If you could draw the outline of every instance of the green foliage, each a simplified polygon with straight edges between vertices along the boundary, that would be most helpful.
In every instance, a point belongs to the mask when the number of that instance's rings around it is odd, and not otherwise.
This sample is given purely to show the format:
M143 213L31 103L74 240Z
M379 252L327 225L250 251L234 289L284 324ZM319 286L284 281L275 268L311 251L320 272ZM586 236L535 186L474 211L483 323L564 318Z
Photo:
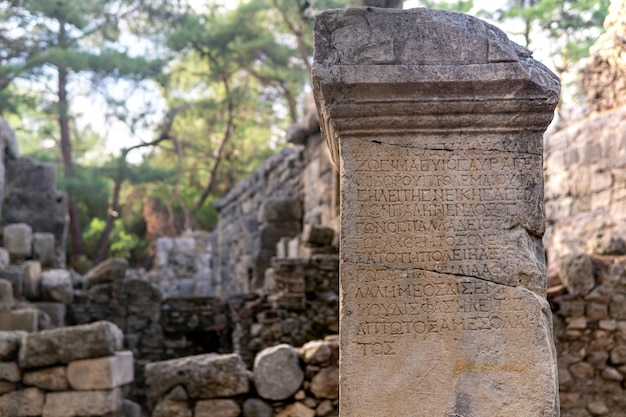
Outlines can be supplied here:
M129 259L133 258L134 253L138 251L145 250L145 244L139 236L126 230L125 225L120 221L116 221L112 233L109 248L109 256ZM99 239L106 226L106 221L97 217L92 219L88 226L83 233L83 238L87 248L88 254L94 254Z

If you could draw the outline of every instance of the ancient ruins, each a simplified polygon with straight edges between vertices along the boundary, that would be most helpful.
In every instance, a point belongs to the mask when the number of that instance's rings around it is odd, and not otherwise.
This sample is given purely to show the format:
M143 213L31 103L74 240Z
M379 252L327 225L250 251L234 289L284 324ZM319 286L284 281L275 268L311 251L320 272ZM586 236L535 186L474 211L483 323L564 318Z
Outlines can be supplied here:
M3 192L0 258L0 416L249 417L339 416L339 349L343 350L342 416L553 416L574 417L626 417L626 176L623 46L625 1L613 0L604 33L582 73L587 109L577 120L564 120L540 142L556 99L557 81L522 49L509 42L500 31L468 16L426 11L355 10L330 12L319 18L316 81L320 100L322 128L334 148L331 159L312 98L306 104L306 116L285 133L290 144L217 202L221 217L215 230L158 239L152 271L130 270L125 259L109 259L83 275L65 268L65 194L57 190L54 167L21 157L11 128L0 118L0 188ZM540 238L544 225L548 284L547 303ZM342 268L342 326L339 338L339 264ZM420 30L394 30L412 26L420 18ZM542 191L542 151L546 188ZM457 56L444 70L440 65ZM425 35L405 39L408 33Z
M559 416L558 386L550 309L546 300L546 271L541 240L544 230L542 163L542 135L553 116L560 85L557 77L530 57L530 52L509 41L500 30L470 16L423 9L403 11L364 8L325 12L316 19L316 51L313 78L321 126L341 175L340 338L340 414L345 417L366 415L408 417L418 414L426 416Z

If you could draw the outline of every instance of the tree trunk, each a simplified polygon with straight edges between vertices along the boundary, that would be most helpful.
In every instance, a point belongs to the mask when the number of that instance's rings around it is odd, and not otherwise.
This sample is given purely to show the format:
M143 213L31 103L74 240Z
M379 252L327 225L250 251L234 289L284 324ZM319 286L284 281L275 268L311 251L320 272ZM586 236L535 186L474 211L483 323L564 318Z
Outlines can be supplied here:
M64 173L65 178L75 178L73 164L69 125L69 104L67 94L67 88L69 72L67 68L63 67L58 67L58 118L60 130L61 141L61 149ZM84 246L80 224L78 207L75 195L70 188L68 195L69 228L70 240L70 263L76 260L77 257L85 254ZM60 22L60 26L59 39L61 43L65 41L65 26L63 22Z
M105 229L103 231L98 241L96 252L94 260L94 265L98 264L106 259L108 254L108 249L110 237L114 227L114 223L118 216L119 210L119 197L123 180L119 177L115 180L111 205L108 210Z

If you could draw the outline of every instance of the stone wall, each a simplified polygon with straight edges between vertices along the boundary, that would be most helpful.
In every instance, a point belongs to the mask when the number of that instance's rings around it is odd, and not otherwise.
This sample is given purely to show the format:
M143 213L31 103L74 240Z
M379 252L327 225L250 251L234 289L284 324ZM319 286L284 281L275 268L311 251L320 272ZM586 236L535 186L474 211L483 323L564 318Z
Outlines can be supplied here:
M219 222L212 235L213 258L213 275L215 282L215 295L225 298L233 294L240 294L262 287L265 269L269 267L271 258L276 255L276 244L281 237L297 235L301 229L302 213L302 197L300 176L302 171L302 150L298 148L286 148L269 159L246 180L239 183L222 199L214 204L219 212Z
M122 350L122 332L111 322L98 322L89 325L70 327L33 333L17 332L0 332L0 415L13 417L26 416L66 417L83 416L103 416L122 415L128 417L140 417L140 410L138 405L124 399L123 388L133 381L133 354Z
M563 417L603 416L626 417L626 387L624 382L626 374L626 246L622 239L604 239L593 240L589 246L590 251L573 253L560 258L553 272L565 284L561 287L553 287L553 291L561 292L550 299L554 315L554 329L559 371L561 408Z
M194 356L149 364L146 369L149 397L154 407L151 417L210 417L292 417L337 416L339 371L338 366L338 344L335 336L322 341L309 342L299 349L283 344L267 348L257 354L250 373L239 354L220 355L210 354Z
M560 255L583 251L587 242L598 233L626 236L626 106L617 109L592 115L581 121L572 123L563 129L546 136L544 153L545 163L545 200L547 228L544 240L549 262L554 262Z

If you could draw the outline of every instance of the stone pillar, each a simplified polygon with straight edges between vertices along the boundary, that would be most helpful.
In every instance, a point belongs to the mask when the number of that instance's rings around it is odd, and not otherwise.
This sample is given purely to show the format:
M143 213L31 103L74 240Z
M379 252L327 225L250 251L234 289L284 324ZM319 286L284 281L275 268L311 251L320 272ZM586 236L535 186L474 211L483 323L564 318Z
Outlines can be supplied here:
M322 129L341 175L341 213L340 316L341 351L340 416L431 417L559 416L558 385L550 308L545 298L545 262L541 238L544 232L542 161L542 134L550 122L559 96L559 79L531 56L529 51L509 41L502 31L476 18L461 14L423 9L403 10L363 8L326 11L317 17L315 35L314 89Z

